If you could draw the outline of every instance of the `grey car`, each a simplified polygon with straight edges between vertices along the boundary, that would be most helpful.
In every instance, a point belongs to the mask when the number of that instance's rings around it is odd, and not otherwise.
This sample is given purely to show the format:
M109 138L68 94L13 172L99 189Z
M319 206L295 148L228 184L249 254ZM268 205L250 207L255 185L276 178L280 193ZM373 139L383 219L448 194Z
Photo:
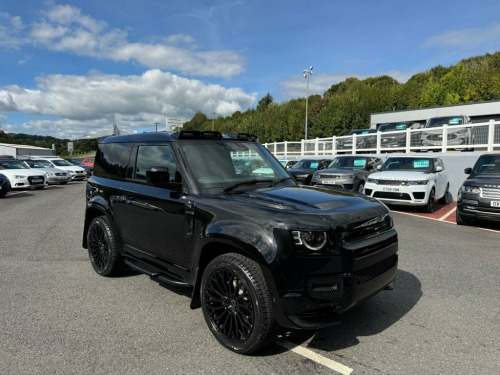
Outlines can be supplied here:
M329 186L327 187L363 192L364 186L368 175L375 171L380 164L384 163L380 157L356 155L337 156L329 165L326 169L315 172L311 180L311 185Z
M71 179L71 175L66 171L58 168L54 168L51 163L43 160L25 160L25 162L31 169L35 169L40 171L44 173L46 177L48 184L67 184Z

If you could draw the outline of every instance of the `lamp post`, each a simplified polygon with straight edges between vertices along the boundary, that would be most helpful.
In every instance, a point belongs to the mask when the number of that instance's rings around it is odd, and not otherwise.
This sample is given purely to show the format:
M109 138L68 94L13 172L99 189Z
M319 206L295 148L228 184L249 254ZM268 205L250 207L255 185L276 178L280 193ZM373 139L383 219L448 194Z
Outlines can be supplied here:
M212 131L214 131L214 118L216 114L216 113L214 110L212 113L213 118L212 116Z
M313 66L310 66L310 68L303 71L303 75L307 82L306 85L306 105L305 124L305 140L307 140L308 136L307 132L308 128L308 92L309 80L309 76L312 75L313 71Z

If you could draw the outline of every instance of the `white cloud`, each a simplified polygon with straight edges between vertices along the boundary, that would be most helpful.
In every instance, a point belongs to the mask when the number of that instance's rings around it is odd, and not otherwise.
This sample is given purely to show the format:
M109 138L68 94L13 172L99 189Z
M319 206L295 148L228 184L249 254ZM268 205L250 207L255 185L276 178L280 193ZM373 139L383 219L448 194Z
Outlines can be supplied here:
M433 36L427 39L424 43L424 47L436 47L441 48L445 47L456 48L478 48L476 47L492 44L498 46L498 42L500 37L500 24L493 25L477 28L470 28L448 32Z
M250 95L237 88L225 88L216 84L208 85L198 80L192 80L154 69L147 71L140 76L130 76L106 75L95 72L85 76L51 75L38 77L36 89L28 89L17 86L0 87L0 112L19 112L31 115L58 117L63 119L56 121L33 121L25 125L35 134L56 134L60 137L77 138L88 134L91 128L99 132L104 125L112 123L114 114L121 129L127 132L132 132L140 127L153 126L155 122L165 123L165 117L174 117L189 120L197 110L209 115L215 110L219 116L227 116L237 111L244 111L253 106L257 98L256 93Z
M244 72L244 57L237 52L230 50L213 51L199 50L194 39L190 35L182 34L176 34L163 38L163 42L154 43L132 42L128 40L128 36L125 31L110 27L104 22L83 14L80 9L67 5L54 5L42 14L42 18L31 24L23 25L21 19L4 13L0 13L0 47L16 48L28 44L49 50L116 61L135 61L149 68L172 69L193 76L205 76L229 78Z

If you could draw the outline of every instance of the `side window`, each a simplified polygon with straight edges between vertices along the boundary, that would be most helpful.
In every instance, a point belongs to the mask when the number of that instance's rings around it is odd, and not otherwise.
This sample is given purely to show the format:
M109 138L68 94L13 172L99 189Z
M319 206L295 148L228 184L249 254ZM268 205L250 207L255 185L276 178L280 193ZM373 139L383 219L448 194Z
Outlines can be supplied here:
M166 172L168 172L168 182L181 182L180 174L178 172L172 149L170 144L165 144L163 145L141 145L138 147L135 172L135 179L146 182L146 173L148 169L157 167L158 168L166 168Z
M94 169L94 175L96 176L117 179L124 179L132 145L128 143L101 143L98 147L95 160Z

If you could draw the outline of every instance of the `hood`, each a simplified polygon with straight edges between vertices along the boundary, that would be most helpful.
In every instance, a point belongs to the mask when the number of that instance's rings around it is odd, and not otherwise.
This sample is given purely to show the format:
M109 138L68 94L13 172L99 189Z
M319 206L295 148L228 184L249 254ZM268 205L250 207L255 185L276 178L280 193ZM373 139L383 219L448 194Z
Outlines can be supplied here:
M59 166L56 168L62 169L66 171L81 172L85 172L85 169L81 167L77 166Z
M432 178L433 174L429 173L422 172L400 171L384 171L382 172L375 172L369 176L370 179L385 180L411 181L416 180L428 180Z
M487 177L477 176L472 178L468 178L468 179L464 181L464 185L471 186L482 186L487 185L494 186L500 188L500 174L498 177L488 176Z
M42 174L40 170L30 169L9 169L7 170L0 170L0 173L7 176L23 175L24 176L44 176L44 172Z

